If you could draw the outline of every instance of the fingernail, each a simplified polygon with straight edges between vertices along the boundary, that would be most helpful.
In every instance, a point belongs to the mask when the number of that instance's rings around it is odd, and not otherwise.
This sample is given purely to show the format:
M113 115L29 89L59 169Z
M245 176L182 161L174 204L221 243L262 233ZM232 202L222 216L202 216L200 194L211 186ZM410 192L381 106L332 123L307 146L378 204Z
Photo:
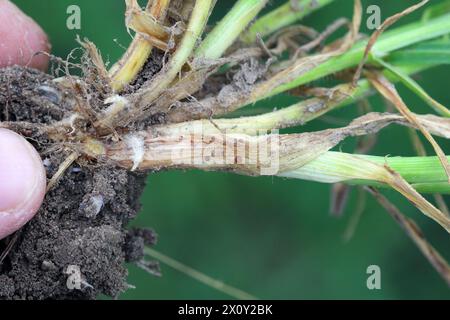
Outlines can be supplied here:
M42 203L45 194L46 182L46 177L44 168L39 155L35 149L21 136L11 131L4 129L0 129L0 239L6 237L19 229L34 216Z

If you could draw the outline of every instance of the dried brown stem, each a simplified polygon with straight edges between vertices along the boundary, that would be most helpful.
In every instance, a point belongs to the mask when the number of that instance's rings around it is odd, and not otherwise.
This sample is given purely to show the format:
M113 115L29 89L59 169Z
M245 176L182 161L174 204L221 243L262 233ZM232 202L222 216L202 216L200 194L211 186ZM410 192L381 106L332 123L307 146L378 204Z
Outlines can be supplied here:
M142 68L150 55L153 48L152 43L141 34L137 34L121 59L113 66L109 72L110 77L112 80L112 87L117 92L121 91L125 86L135 79L138 73ZM165 20L170 1L171 0L154 0L151 6L147 6L146 10L157 22L161 22ZM137 5L135 0L127 0L127 7L131 10ZM156 40L160 38L152 38Z
M395 206L375 188L366 188L367 191L375 197L378 201L400 226L415 244L435 269L450 287L450 266L445 260L427 240L420 229L414 221L404 216L396 206Z
M442 150L439 145L426 128L418 121L416 116L411 112L402 99L396 90L394 85L387 80L381 73L371 73L369 79L378 91L387 99L392 102L399 111L406 119L417 127L431 144L433 147L441 162L448 177L450 184L450 164L445 154Z
M370 52L375 44L380 35L388 28L400 19L405 16L415 11L423 6L429 2L429 0L422 0L421 2L408 8L405 10L390 17L386 19L383 23L372 35L369 40L365 50L363 58L359 64L356 72L353 79L353 85L356 86L357 82L360 78L362 73L363 68L369 56Z

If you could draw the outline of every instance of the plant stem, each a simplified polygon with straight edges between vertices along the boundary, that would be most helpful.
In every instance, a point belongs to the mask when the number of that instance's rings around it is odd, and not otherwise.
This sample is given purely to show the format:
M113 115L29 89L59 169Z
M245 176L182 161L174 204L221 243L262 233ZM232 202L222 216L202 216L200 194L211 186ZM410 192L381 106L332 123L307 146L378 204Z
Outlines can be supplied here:
M317 98L308 99L297 103L288 107L272 112L257 116L254 116L267 123L275 126L270 129L289 127L296 125L304 124L321 116L326 113L339 108L350 105L361 99L370 95L374 92L368 80L364 79L358 82L358 86L354 89L348 97L344 99L332 100L327 101L323 99ZM405 74L412 74L434 66L431 63L423 66L415 65L407 66L403 66L399 69ZM339 85L331 89L339 93L339 91L345 92L348 88L349 85ZM388 72L384 72L389 79L396 80ZM323 104L323 108L311 108L316 107L321 103Z
M372 55L376 57L381 58L393 51L406 47L412 44L435 38L450 33L450 15L447 14L438 18L429 21L425 23L421 22L412 23L387 32L380 37L372 50ZM332 74L357 65L363 58L367 40L358 43L348 52L340 56L330 59L305 73L295 80L288 83L282 84L265 96L266 98L291 89Z
M242 32L264 7L267 4L268 0L239 0L219 23L208 35L196 51L195 55L197 58L216 59L220 58L239 36Z
M359 81L357 88L351 88L351 84L343 84L334 87L328 90L335 92L335 97L329 99L325 98L312 98L304 100L287 107L260 115L236 118L216 119L213 124L210 120L199 120L187 122L190 127L197 124L204 130L210 129L213 133L217 131L217 127L228 132L237 132L251 134L255 134L257 130L264 130L269 131L273 129L280 129L302 125L319 117L333 110L353 104L356 101L368 96L374 92L368 80L364 79ZM424 66L404 66L400 69L406 74L411 74L433 66L431 64ZM178 124L172 124L171 127L183 128L187 124L183 122Z
M153 46L143 35L136 34L132 42L123 57L113 66L109 72L109 74L112 80L112 86L115 92L120 91L128 84L135 79L135 78L144 65L151 53ZM146 11L158 21L161 21L165 19L167 9L170 3L170 0L156 0L151 7L148 7ZM136 3L133 1L127 3L129 9L133 8L128 5Z
M165 90L175 78L187 61L192 52L206 25L214 2L213 0L197 0L191 15L191 18L180 45L162 72L153 78L151 85L138 92L139 97L138 108L142 108L148 105Z
M446 175L438 158L436 157L382 157L362 155L356 155L338 152L329 151L298 169L280 174L283 177L302 179L326 183L332 183L343 182L347 184L390 187L388 185L372 179L367 175L373 175L373 172L368 172L368 167L364 165L367 161L381 165L386 164L399 174L419 192L428 193L437 193L450 194L450 185L447 181Z
M293 8L292 1L288 1L283 5L272 11L260 18L252 25L248 31L241 36L241 40L246 43L251 43L255 41L258 35L263 38L264 37L303 18L313 12L333 2L335 0L298 0L297 3L298 8Z
M80 152L90 157L106 160L121 167L134 170L179 169L225 170L241 174L254 176L265 175L275 175L330 183L345 182L356 180L373 181L366 184L383 183L388 184L399 191L408 195L414 194L407 182L427 185L446 182L445 173L442 167L434 162L428 164L421 157L404 162L387 162L393 167L394 171L398 169L400 176L383 166L387 159L380 157L371 158L341 153L326 153L345 139L351 137L374 134L388 125L394 123L405 125L412 125L401 115L372 113L354 120L349 126L334 129L298 134L271 134L253 135L222 130L216 121L215 133L201 126L200 122L185 123L184 127L164 126L128 135L122 141L108 144L93 139L85 142ZM416 115L417 123L436 135L448 138L450 134L449 120L444 118ZM444 192L450 191L450 184L446 183L447 187ZM253 128L258 129L259 124L255 123ZM405 175L406 182L401 176ZM328 157L323 154L333 155Z
M194 49L196 44L202 33L207 23L212 8L215 3L215 0L196 0L194 7L192 11L189 23L179 46L169 61L158 74L151 79L151 81L133 95L133 111L128 110L125 116L122 111L129 105L129 101L122 97L116 99L118 103L114 103L103 112L101 119L95 125L99 128L104 128L110 131L110 128L114 128L121 121L125 122L130 121L130 117L136 116L149 105L171 84L188 60Z

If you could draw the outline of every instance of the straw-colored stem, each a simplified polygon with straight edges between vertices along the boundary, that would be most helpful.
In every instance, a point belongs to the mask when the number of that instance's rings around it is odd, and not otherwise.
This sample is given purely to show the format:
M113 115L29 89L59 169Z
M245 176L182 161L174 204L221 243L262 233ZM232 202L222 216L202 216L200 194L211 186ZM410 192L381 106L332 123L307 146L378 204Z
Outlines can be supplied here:
M117 92L121 91L123 88L134 80L150 56L153 46L143 35L137 34L132 41L122 58L110 69L109 73L112 83L113 90ZM155 0L151 6L147 8L148 13L158 21L164 19L166 15L167 9L170 3L170 0ZM128 7L135 3L134 1L127 2Z
M208 20L212 7L215 1L211 0L197 0L194 7L189 23L179 47L171 58L168 63L158 75L156 75L148 87L144 88L137 93L138 98L135 106L139 109L151 104L172 82L185 64L193 51L198 40L199 40Z
M138 91L133 96L133 102L123 97L116 97L110 100L112 103L110 107L105 110L99 122L94 125L98 128L105 129L109 133L117 124L121 120L127 121L131 117L135 116L141 112L155 100L174 80L187 62L193 51L197 42L201 37L201 35L206 25L212 8L215 2L214 0L196 0L190 19L189 23L179 46L168 62L158 74L151 79L150 83L146 84ZM122 113L126 110L126 116ZM131 103L131 109L129 109Z
M153 132L143 132L126 137L123 142L107 145L97 141L86 141L81 151L88 156L105 160L120 167L135 170L184 169L198 169L210 171L224 170L251 176L270 175L328 183L337 183L360 184L372 186L389 186L391 176L387 173L385 165L394 170L420 192L450 194L450 185L447 181L446 175L437 157L380 157L325 151L336 145L336 137L330 131L322 133L326 136L315 133L296 135L252 136L240 134L217 135L209 134L202 135L201 131L197 130L190 134L181 132L177 135L166 136ZM269 146L276 148L268 151Z

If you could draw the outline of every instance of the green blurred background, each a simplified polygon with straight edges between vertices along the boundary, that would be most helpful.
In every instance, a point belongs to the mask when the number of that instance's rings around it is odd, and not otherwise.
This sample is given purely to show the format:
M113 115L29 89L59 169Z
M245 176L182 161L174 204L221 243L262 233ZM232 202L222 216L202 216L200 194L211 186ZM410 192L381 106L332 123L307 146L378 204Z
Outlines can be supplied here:
M343 233L357 205L358 191L353 189L343 218L332 218L329 213L330 185L269 177L253 178L220 173L189 172L164 172L150 175L145 193L142 197L143 209L134 225L154 228L159 235L157 250L194 268L263 299L441 299L450 297L448 287L394 221L373 199L369 198L358 228L350 242L343 241ZM106 60L113 62L118 59L131 39L124 27L124 0L13 0L26 12L41 24L50 37L55 55L65 58L76 45L76 34L88 38L98 46ZM163 278L154 277L134 266L129 266L129 283L137 287L121 295L121 299L212 299L229 297L163 265ZM417 221L428 238L446 258L450 258L448 234L439 226L423 216L403 198L392 191L383 192L398 205L403 212ZM382 131L372 155L414 155L407 132L404 128L392 127ZM445 105L450 105L449 84L449 67L438 67L421 74L416 78L430 94ZM306 18L303 23L320 30L340 16L351 17L352 0L339 0L334 4ZM385 1L368 0L363 5L379 4L384 19L417 1L407 0ZM71 3L81 7L82 30L67 30L66 25L66 9ZM366 288L367 268L371 264L379 265L382 273L382 289L370 291ZM258 110L287 106L293 98L282 96L264 102L250 108ZM428 112L427 106L400 86L400 92L415 112ZM212 23L225 14L235 1L218 0L212 19ZM355 105L334 112L330 115L346 122L357 115ZM303 127L295 129L299 132L317 130L336 125L319 119ZM375 110L385 110L386 104L378 97L370 99ZM336 149L352 152L356 141L347 140ZM399 24L420 18L420 12L403 19ZM314 84L325 86L333 81L330 77ZM439 140L448 155L450 150L448 142ZM285 2L272 0L271 8Z

